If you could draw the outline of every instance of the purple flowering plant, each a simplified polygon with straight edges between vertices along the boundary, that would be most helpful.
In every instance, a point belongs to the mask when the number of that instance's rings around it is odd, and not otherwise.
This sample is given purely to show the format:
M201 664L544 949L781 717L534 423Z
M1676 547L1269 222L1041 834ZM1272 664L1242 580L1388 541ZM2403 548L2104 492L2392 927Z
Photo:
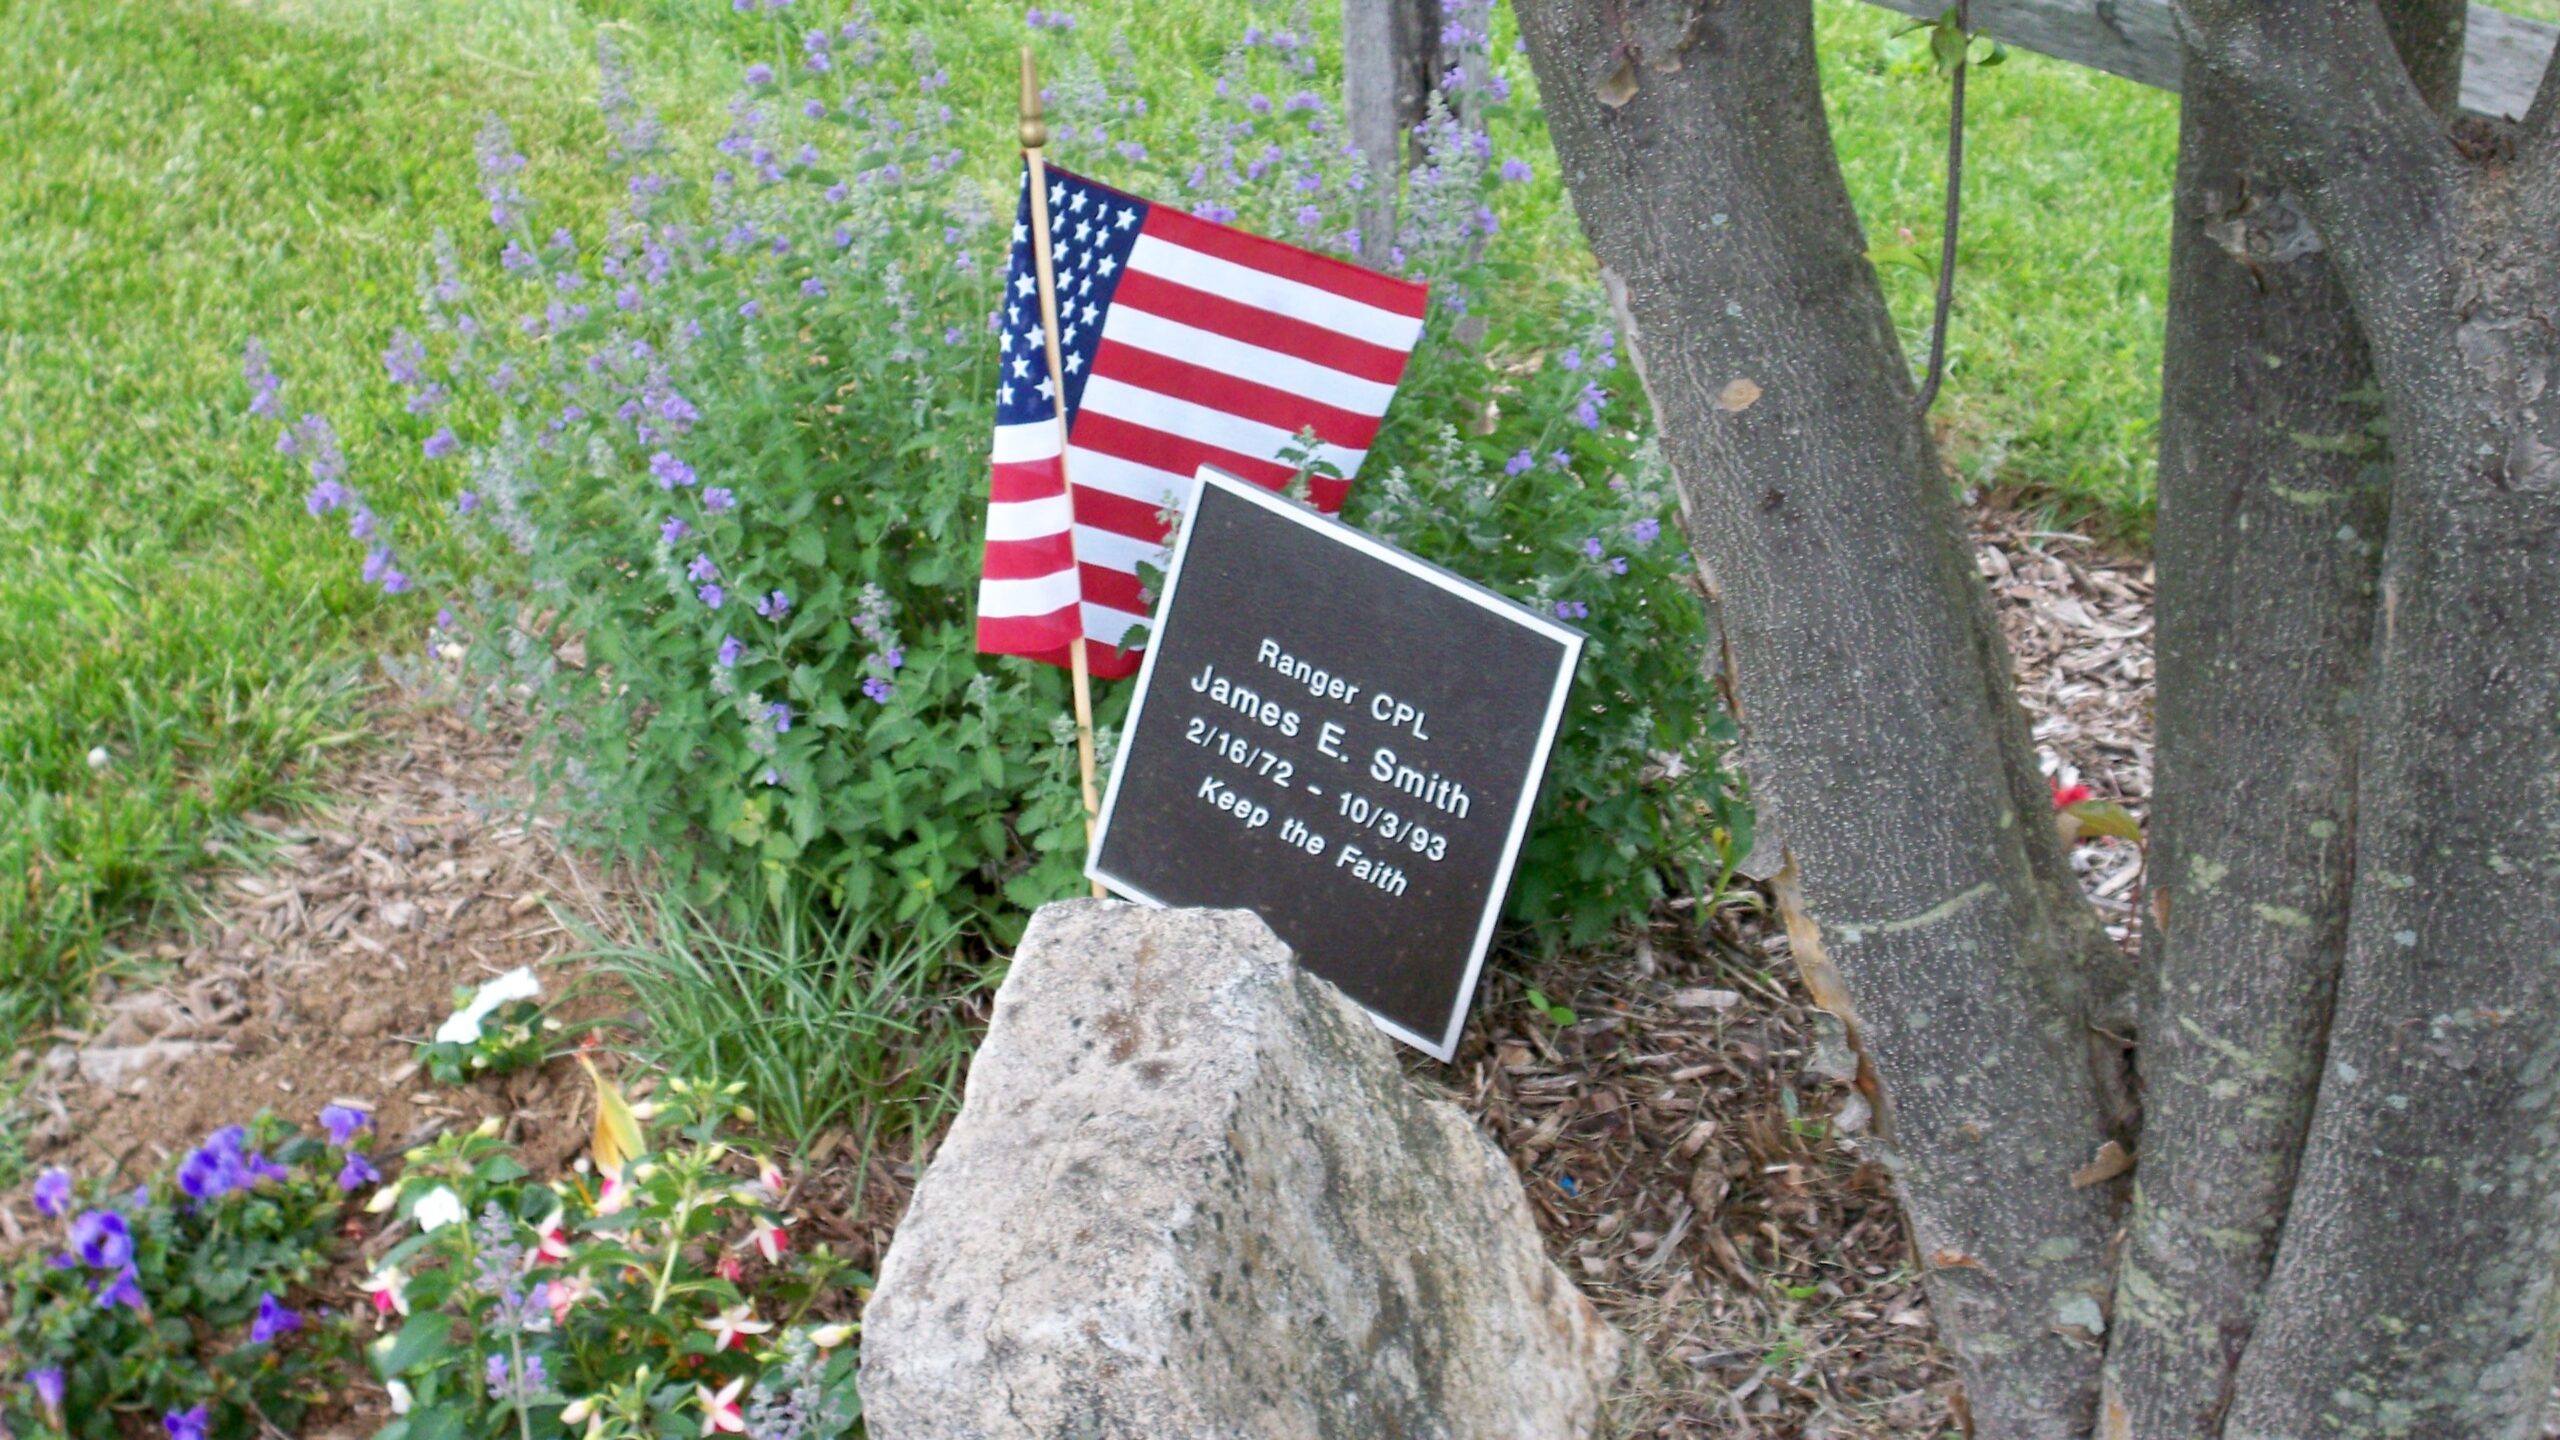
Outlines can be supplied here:
M525 750L538 801L564 814L585 840L656 858L702 907L744 915L789 892L903 921L953 921L1009 940L1021 901L1075 889L1080 821L1047 792L1075 793L1047 724L1067 703L1062 674L976 656L972 615L995 381L992 347L944 342L946 334L980 335L995 304L1003 233L982 177L963 172L946 70L923 35L884 35L863 10L747 7L732 18L751 56L716 141L692 160L642 102L646 85L605 42L595 152L526 154L501 118L480 133L486 212L460 216L427 258L419 321L381 341L387 373L411 392L416 434L380 452L425 458L450 499L426 514L373 503L326 419L296 407L291 357L256 350L244 365L251 405L305 472L312 515L349 528L366 581L446 620L431 635L488 693L528 695L539 735ZM620 181L611 214L578 216L547 205L545 177L565 166L602 166Z
M204 1440L246 1440L270 1424L287 1427L328 1394L331 1377L354 1359L355 1336L346 1322L300 1299L328 1268L336 1233L354 1196L342 1179L349 1165L372 1170L363 1152L370 1123L359 1109L332 1105L319 1116L325 1136L306 1135L273 1115L217 1130L146 1181L55 1169L38 1176L30 1197L43 1225L0 1279L0 1434L108 1437L134 1433L129 1420Z
M1028 906L1076 890L1082 835L1070 753L1055 740L1064 677L1050 668L977 656L971 629L996 352L983 342L1010 233L994 219L1009 174L964 164L946 94L952 78L925 36L751 6L736 12L759 68L741 75L725 131L698 165L680 161L610 46L602 50L600 161L623 178L614 212L570 235L543 209L543 173L575 157L522 155L500 121L481 137L488 216L475 215L430 257L421 335L389 335L384 363L415 390L416 445L448 425L451 503L435 516L377 514L322 416L297 417L288 357L251 356L248 400L310 476L309 507L363 542L368 580L454 617L438 642L468 656L489 691L529 694L541 733L526 752L538 793L601 843L650 855L733 919L794 894L898 923L949 921L1008 943ZM1696 664L1709 623L1648 438L1640 391L1598 293L1503 224L1561 196L1534 153L1533 83L1491 0L1446 0L1440 84L1395 173L1377 175L1352 145L1303 11L1275 5L1231 47L1198 114L1150 106L1125 45L1039 11L1024 33L1042 53L1054 158L1159 200L1430 282L1426 333L1354 491L1347 519L1581 628L1592 637L1511 911L1545 938L1589 940L1673 894L1719 899L1752 838L1740 789L1719 763L1731 729ZM1097 716L1107 731L1125 711L1127 686L1104 686Z

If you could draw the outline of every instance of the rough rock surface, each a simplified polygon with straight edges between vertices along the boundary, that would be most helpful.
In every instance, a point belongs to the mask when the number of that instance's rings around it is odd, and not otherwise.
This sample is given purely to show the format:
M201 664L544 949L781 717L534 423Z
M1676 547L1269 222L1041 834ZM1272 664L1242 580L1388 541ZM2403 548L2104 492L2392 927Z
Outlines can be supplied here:
M1499 1153L1454 1106L1421 1096L1401 1074L1385 1038L1333 987L1297 969L1283 944L1246 911L1161 911L1100 900L1046 906L1025 935L968 1080L964 1106L898 1230L865 1313L862 1390L874 1440L1383 1440L1565 1440L1590 1434L1617 1366L1621 1341L1546 1257L1517 1178Z

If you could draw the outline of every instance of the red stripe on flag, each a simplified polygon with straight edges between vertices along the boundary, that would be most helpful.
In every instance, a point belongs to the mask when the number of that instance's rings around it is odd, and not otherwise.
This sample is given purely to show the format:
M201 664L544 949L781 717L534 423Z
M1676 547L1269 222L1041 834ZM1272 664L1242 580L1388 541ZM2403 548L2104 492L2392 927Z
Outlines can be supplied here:
M1063 531L1028 539L987 542L984 556L984 578L998 580L1033 579L1063 571L1074 562L1069 533Z
M1271 489L1283 486L1294 472L1291 467L1268 458L1241 454L1085 409L1074 420L1074 446L1186 477L1195 475L1199 466L1206 463Z
M984 652L1019 655L1031 658L1044 658L1053 651L1057 658L1053 663L1066 664L1068 659L1064 646L1076 632L1076 607L1063 607L1046 615L1011 617L980 617L977 624L978 648Z
M1043 460L1003 463L992 465L990 500L996 502L1015 502L1045 499L1062 493L1057 459L1053 458Z
M1077 523L1144 540L1161 540L1168 528L1158 518L1160 507L1153 503L1134 500L1122 495L1077 485L1074 500Z
M1112 309L1127 307L1334 369L1374 383L1392 385L1399 382L1410 353L1370 343L1310 323L1181 284L1143 269L1127 269L1113 294Z
M1311 426L1323 441L1343 448L1365 451L1377 435L1379 418L1337 408L1217 369L1159 355L1110 339L1107 333L1091 365L1094 376L1122 381L1159 395L1173 397L1269 426L1291 435Z
M1036 638L1017 644L1015 630L991 630L990 626L1012 626L1016 622L980 622L978 649L983 653L1010 655L1063 668L1071 666L1071 654L1064 640L1045 643ZM1109 643L1085 641L1091 675L1097 679L1121 679L1135 675L1144 661L1143 651L1122 652ZM1062 611L1059 626L1066 624Z
M1161 204L1152 206L1140 230L1174 244L1318 288L1396 314L1418 319L1426 313L1427 286L1381 274L1359 265L1195 217Z
M1091 603L1142 616L1151 615L1153 607L1150 599L1142 595L1142 583L1136 575L1087 562L1079 568L1085 599Z

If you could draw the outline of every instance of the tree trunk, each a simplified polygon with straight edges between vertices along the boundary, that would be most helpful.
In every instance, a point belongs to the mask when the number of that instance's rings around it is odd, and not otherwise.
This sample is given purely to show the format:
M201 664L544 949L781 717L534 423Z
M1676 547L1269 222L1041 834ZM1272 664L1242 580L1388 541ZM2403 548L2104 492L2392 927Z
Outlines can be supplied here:
M2560 1040L2550 1024L2560 1000L2560 411L2544 396L2560 353L2549 318L2560 284L2560 147L2550 133L2550 81L2523 133L2467 122L2452 134L2395 57L2372 8L2184 0L2179 13L2198 62L2240 97L2328 243L2371 348L2393 439L2394 476L2354 798L2354 866L2345 954L2315 1110L2259 1322L2240 1358L2225 1440L2305 1434L2523 1436L2533 1430L2560 1346Z
M1372 264L1382 263L1395 240L1399 191L1405 170L1406 140L1425 119L1440 72L1440 0L1342 0L1344 99L1349 137L1367 165L1370 185L1361 211L1362 255Z
M2145 1105L2134 1206L2116 1297L2103 1433L2112 1437L2210 1437L2217 1433L2285 1216L2317 1085L2348 921L2359 725L2388 500L2388 469L2371 360L2323 243L2233 94L2202 66L2188 69L2173 230L2155 553L2159 577L2157 747L2140 1050ZM2442 101L2458 84L2460 0L2399 0L2400 46Z
M2111 1186L2073 1187L2070 1178L2108 1135L2090 1072L2086 1012L2123 974L2065 864L2001 644L1945 477L1912 402L1912 385L1828 139L1805 0L1705 7L1633 0L1521 0L1517 7L1562 165L1583 226L1609 276L1729 641L1755 793L1787 840L1802 910L1791 927L1838 970L1857 1002L1850 1020L1883 1084L1887 1155L1910 1213L1940 1328L1964 1368L1975 1418L1991 1436L2085 1436L2095 1408L2100 1309L2110 1290Z

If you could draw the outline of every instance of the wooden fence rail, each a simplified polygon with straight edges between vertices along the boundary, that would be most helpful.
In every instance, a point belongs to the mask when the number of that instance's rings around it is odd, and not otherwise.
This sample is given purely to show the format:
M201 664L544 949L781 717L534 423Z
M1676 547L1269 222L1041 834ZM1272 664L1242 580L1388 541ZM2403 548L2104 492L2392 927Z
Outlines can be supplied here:
M1971 23L2007 44L2173 91L2179 90L2183 59L2167 0L1971 0ZM2560 33L2560 27L2517 17L2475 2L2468 7L2461 105L2474 113L2520 119L2527 109ZM1914 18L1933 19L1946 10L1951 0L1868 0Z

